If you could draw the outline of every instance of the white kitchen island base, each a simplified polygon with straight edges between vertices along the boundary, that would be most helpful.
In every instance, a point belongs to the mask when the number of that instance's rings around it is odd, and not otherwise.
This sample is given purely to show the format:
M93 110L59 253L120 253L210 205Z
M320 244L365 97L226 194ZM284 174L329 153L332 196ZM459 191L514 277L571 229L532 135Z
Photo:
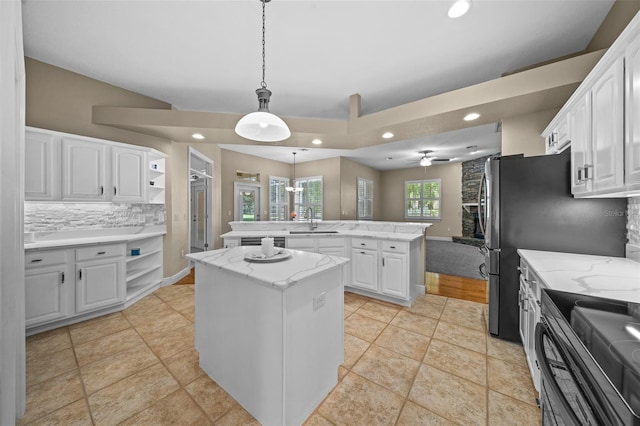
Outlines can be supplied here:
M343 361L343 301L342 268L347 259L293 250L292 258L279 263L259 264L246 262L237 255L229 262L230 255L235 251L241 253L248 248L241 247L232 249L201 253L189 256L196 261L195 319L196 347L199 353L201 368L263 425L301 425L337 383L338 368ZM285 284L274 275L289 276ZM216 253L222 251L223 261ZM211 265L212 253L215 258Z

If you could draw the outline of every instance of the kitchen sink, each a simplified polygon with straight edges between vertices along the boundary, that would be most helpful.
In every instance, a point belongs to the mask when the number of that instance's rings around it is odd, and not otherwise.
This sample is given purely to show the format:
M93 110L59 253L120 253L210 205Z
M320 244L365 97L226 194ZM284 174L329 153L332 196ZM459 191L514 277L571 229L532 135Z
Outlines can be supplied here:
M332 230L300 230L298 231L289 231L289 234L333 234L338 233L338 231Z

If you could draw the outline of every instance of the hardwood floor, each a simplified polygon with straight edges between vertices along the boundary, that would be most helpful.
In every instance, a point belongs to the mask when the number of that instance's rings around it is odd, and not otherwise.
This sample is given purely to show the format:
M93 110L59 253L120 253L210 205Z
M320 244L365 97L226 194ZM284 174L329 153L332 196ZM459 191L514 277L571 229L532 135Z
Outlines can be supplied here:
M174 283L178 285L189 284L195 284L195 269L191 267L190 273L186 276L181 279L178 282Z
M488 303L488 288L487 281L462 277L436 273L426 272L425 281L427 294L433 294L481 303Z

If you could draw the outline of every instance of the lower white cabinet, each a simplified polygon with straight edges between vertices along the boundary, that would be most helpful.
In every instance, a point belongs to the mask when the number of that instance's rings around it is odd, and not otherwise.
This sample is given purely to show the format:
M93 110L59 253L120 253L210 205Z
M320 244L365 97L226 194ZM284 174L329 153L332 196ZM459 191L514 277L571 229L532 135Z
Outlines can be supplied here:
M352 248L352 254L351 258L352 264L352 280L350 284L351 286L377 292L378 290L378 254L376 250L355 248Z
M382 252L381 285L381 293L391 296L405 298L408 296L407 262L407 255L394 253Z
M76 282L76 313L82 313L99 309L123 302L124 294L123 256L79 262L76 265L78 273L78 278Z
M528 264L521 258L519 268L520 272L519 309L519 324L520 334L528 365L536 390L540 393L540 373L535 348L535 329L537 324L540 320L540 280Z
M67 261L73 258L73 250L55 250L31 253L25 257L26 268L25 275L25 322L27 327L68 317L73 310L73 287L74 281L73 272Z

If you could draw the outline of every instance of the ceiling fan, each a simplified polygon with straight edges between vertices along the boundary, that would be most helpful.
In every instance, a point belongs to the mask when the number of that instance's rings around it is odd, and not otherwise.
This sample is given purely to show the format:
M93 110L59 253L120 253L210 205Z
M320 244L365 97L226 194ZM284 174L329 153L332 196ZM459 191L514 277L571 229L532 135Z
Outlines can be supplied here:
M448 162L451 160L448 158L441 158L428 155L434 152L431 150L424 150L419 152L419 154L422 154L422 157L417 161L420 166L425 167L431 166L434 163L439 163ZM417 160L412 160L413 163Z

